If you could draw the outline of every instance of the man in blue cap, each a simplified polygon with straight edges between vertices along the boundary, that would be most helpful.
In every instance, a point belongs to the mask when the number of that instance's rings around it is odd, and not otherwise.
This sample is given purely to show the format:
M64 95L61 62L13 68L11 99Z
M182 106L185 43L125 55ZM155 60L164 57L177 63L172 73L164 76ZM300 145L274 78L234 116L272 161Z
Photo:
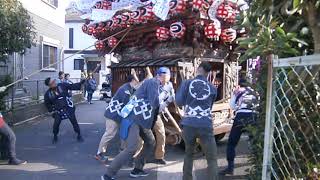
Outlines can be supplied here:
M116 156L112 162L108 167L105 175L100 178L103 180L112 180L113 178L121 168L124 165L132 158L138 149L139 145L140 137L143 139L144 143L143 148L135 160L135 166L134 170L130 173L130 177L136 178L137 177L144 177L150 175L143 170L145 163L146 158L152 155L154 151L155 145L155 138L151 129L152 129L157 112L155 111L160 107L159 100L159 91L160 85L165 84L165 75L160 73L157 77L145 80L142 84L137 90L134 94L129 102L122 110L122 115L124 118L121 123L127 122L125 126L128 128L122 133L123 124L121 124L120 133L123 139L125 139L127 143L127 148L121 152Z
M6 122L5 122L1 112L0 113L0 134L2 137L2 141L4 137L6 141L5 142L5 148L0 150L7 150L8 152L9 164L12 165L22 165L27 163L27 161L21 160L17 158L16 153L16 137L13 131Z
M156 145L154 159L153 159L149 161L148 162L165 165L166 163L165 158L164 160L165 150L165 145L166 139L165 128L161 115L165 110L169 104L173 102L174 100L175 95L173 86L171 82L170 83L171 74L169 68L165 67L161 67L157 72L157 76L163 76L164 83L160 87L159 94L160 92L159 99L160 104L157 115L155 117L155 123L153 129L156 139Z

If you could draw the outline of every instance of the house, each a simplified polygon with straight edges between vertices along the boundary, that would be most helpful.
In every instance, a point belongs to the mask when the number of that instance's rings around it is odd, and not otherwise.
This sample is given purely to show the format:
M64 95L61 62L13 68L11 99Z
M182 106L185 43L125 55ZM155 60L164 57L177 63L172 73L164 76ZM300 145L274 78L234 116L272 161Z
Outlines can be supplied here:
M66 6L64 0L19 0L23 6L28 12L32 18L34 29L36 36L34 40L35 45L29 49L26 49L24 54L15 53L9 57L7 65L7 73L11 75L15 81L38 71L40 71L26 80L16 85L15 88L16 94L19 94L19 90L23 91L33 98L42 96L46 88L44 85L44 79L47 77L57 77L58 71L62 70L62 63L59 63L63 56L64 42L64 26L65 8ZM1 67L2 69L6 69L5 67Z
M63 64L63 69L66 73L70 73L71 77L80 78L82 72L87 73L93 72L94 76L97 80L100 86L105 80L107 75L111 73L108 67L110 64L110 60L97 52L94 46L96 39L82 32L82 27L85 21L79 17L83 14L78 10L76 2L70 2L69 6L66 8L65 25L65 29L64 33L65 37L65 41L64 57L68 59L66 59ZM77 52L82 51L79 53Z
M36 33L37 33L36 42L36 46L31 48L27 50L24 56L24 74L26 75L32 73L33 71L43 69L41 72L30 78L32 79L42 79L47 76L56 76L57 72L62 69L62 63L58 63L63 57L64 26L65 6L65 2L62 0L32 0L32 4L30 0L19 0L22 4L29 12L33 20ZM56 64L54 66L47 67L52 64Z

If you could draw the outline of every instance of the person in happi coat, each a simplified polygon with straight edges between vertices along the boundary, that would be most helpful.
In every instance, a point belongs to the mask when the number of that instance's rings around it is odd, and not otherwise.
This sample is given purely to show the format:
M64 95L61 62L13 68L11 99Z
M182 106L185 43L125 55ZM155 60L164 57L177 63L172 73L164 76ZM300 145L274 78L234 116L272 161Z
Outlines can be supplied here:
M121 109L129 102L130 98L133 94L139 82L139 80L130 74L127 78L127 83L124 84L118 89L113 97L107 106L104 114L106 122L106 127L105 132L102 137L99 144L98 150L95 156L95 160L96 159L103 162L107 162L108 159L105 155L109 142L114 138L117 133L119 129L119 125L121 122L122 118L120 115Z
M155 117L155 123L153 129L153 130L155 134L156 142L156 146L154 155L154 159L149 160L148 162L153 163L165 165L166 163L165 158L164 160L165 154L165 147L166 139L165 128L164 123L161 117L162 114L168 106L168 105L174 101L175 95L173 86L171 82L170 83L171 74L169 68L165 67L160 67L157 72L157 76L163 76L164 78L164 84L160 86L160 91L159 99L160 105L158 111L158 112Z
M176 102L178 106L184 106L185 112L181 122L182 127L183 131L182 135L184 140L185 146L185 155L183 169L183 180L192 180L193 164L193 155L195 147L196 147L197 139L199 139L203 150L205 154L208 166L207 167L207 171L208 175L206 180L217 180L217 151L215 139L213 131L213 124L211 110L212 112L212 107L217 95L217 91L215 87L207 80L208 75L211 70L211 65L207 62L202 62L197 69L197 76L193 79L187 80L182 82L176 94Z
M75 111L75 106L69 94L69 91L75 90L79 90L81 89L81 85L86 81L84 80L83 80L79 83L70 84L68 83L61 83L57 84L56 80L49 77L45 81L45 85L49 87L44 96L44 101L47 108L50 113L52 113L52 117L54 118L53 131L53 136L54 134L53 141L51 142L55 143L59 140L58 139L59 128L62 120L67 119L69 119L73 126L74 131L77 133L77 140L80 142L84 141L83 140L78 123L76 118Z
M26 162L28 161L18 159L16 155L16 137L13 131L9 126L4 120L3 116L2 115L0 111L0 134L2 137L0 138L4 138L6 139L5 143L6 142L5 146L9 153L9 162L7 162L11 165L20 165L28 163Z
M146 160L146 158L152 156L155 148L155 138L151 129L154 124L156 114L157 115L156 111L159 106L159 89L161 84L164 84L166 78L162 75L158 75L157 77L145 80L142 84L137 90L127 104L121 111L121 116L125 118L121 121L120 134L122 139L126 140L127 148L120 152L115 158L107 169L106 173L100 178L103 180L112 180L121 168L124 165L131 159L139 148L140 136L144 142L142 149L138 155L135 160L135 168L131 171L130 176L134 178L139 177L144 177L150 175L143 170Z
M250 125L254 126L256 125L256 121L258 114L257 109L259 106L259 102L260 98L258 93L254 89L250 87L246 79L242 78L239 81L239 85L233 92L230 102L231 107L234 111L235 115L233 125L230 132L227 147L227 151L226 153L227 157L228 165L225 169L220 172L221 175L233 175L234 171L234 160L236 155L235 150L238 143L243 132L245 132L247 127ZM250 140L252 135L249 135Z

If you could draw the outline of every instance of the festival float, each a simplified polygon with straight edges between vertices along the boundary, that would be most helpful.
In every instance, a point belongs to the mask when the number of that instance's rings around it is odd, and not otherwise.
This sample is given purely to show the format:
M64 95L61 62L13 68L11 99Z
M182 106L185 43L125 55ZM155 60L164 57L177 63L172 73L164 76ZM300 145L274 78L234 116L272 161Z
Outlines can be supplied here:
M176 89L182 80L192 78L198 65L203 61L211 62L213 70L208 80L214 84L218 90L218 96L213 108L214 133L217 140L222 139L226 133L230 131L232 124L232 112L228 104L233 88L237 85L238 79L238 61L239 54L235 53L236 42L236 38L244 35L245 31L242 29L236 29L235 24L240 13L247 8L247 4L243 1L227 0L157 0L153 1L143 0L129 0L105 1L95 1L89 12L86 16L86 21L82 28L83 32L97 39L95 46L101 55L113 53L119 59L119 63L114 63L110 66L112 74L112 89L114 93L125 81L125 77L129 74L136 74L140 79L154 74L157 68L164 66L169 67L172 72L172 81ZM168 144L176 145L182 141L179 124L182 114L179 108L173 102L168 110L162 117L165 124Z

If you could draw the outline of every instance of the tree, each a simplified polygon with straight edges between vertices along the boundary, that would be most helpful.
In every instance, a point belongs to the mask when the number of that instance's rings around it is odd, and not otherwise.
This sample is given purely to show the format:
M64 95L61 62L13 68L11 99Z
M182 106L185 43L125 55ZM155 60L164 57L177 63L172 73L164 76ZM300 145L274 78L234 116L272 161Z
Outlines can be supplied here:
M291 0L287 1L277 0L252 0L249 11L244 13L242 17L244 21L239 25L246 28L249 33L249 38L243 38L239 39L240 43L240 49L246 49L243 59L250 57L272 54L276 54L280 57L285 57L304 54L320 53L320 0ZM293 7L290 10L289 7Z
M35 38L35 33L33 30L32 20L26 9L24 9L22 5L19 1L15 0L0 0L0 60L6 60L6 57L10 54L17 52L23 53L26 48L30 48L33 44L34 36Z
M274 54L280 57L288 57L316 53L320 53L320 0L290 0L286 1L278 0L252 0L248 11L242 14L239 26L244 27L248 33L248 37L238 39L239 43L238 49L242 54L241 58L245 60L249 58L260 56L262 60L262 66L260 71L256 72L254 88L258 90L261 97L261 105L259 110L260 114L257 127L250 127L250 130L253 134L253 153L250 158L253 167L250 171L250 179L260 179L262 167L263 146L265 114L265 109L267 80L266 76L267 72L267 60L270 60L270 55ZM298 143L308 141L317 144L315 140L312 136L304 137L297 134ZM317 148L313 149L303 148L304 153L308 158L313 152L320 152ZM312 97L316 97L316 86L310 86L306 89ZM296 85L297 92L302 89L296 76L290 76L290 82L297 81ZM298 163L302 164L309 163L314 166L315 161L310 158L307 163L305 159L298 158ZM292 118L287 120L294 129L300 128L292 122L296 122ZM310 107L309 102L302 98L301 103L303 107ZM291 107L296 112L300 112L301 106L296 104ZM300 121L301 125L305 128L305 132L311 125ZM310 120L317 124L318 118L310 115ZM310 169L302 169L301 176L305 176ZM314 72L319 72L320 66L316 66L311 70ZM299 77L304 81L310 81L306 75ZM300 146L293 141L288 142L294 146ZM302 119L303 114L297 114L297 118Z
M26 9L24 9L22 5L19 1L15 0L0 0L0 61L6 62L7 56L11 54L16 52L23 53L26 48L30 48L33 44L34 36L35 38L35 33L33 30L32 20ZM8 89L4 92L0 92L0 112L6 109L3 99L7 96ZM0 80L0 87L4 86L8 84L12 81L9 75L8 75Z
M290 12L287 8L284 12L288 15L293 15L297 14L303 18L307 24L311 31L313 38L314 49L314 53L320 53L320 0L292 0L287 2L285 7L289 7L290 4L292 4L293 8Z

